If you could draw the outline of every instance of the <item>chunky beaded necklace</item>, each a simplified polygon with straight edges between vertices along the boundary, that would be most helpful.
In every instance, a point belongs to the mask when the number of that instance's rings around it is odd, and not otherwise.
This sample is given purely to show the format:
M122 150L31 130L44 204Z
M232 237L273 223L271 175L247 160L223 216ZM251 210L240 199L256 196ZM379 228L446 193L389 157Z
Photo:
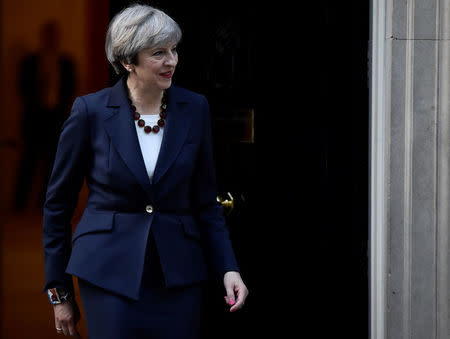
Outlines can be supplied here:
M152 132L154 133L158 133L160 129L160 128L164 127L165 123L165 120L167 116L167 98L166 91L164 91L162 100L161 101L160 111L159 115L160 119L157 121L157 125L152 126L146 125L145 121L141 118L141 114L136 111L136 108L132 103L131 99L128 96L128 100L130 104L131 108L133 112L134 120L137 121L137 125L142 128L144 128L144 132L148 134Z

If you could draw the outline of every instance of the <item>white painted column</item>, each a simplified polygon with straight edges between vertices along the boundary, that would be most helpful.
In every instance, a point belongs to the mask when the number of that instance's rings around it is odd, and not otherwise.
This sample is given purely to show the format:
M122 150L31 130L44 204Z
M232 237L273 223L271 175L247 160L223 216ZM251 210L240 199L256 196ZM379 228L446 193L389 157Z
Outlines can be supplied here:
M371 43L371 181L370 258L371 292L370 309L371 319L370 330L372 339L439 339L450 338L450 326L448 309L449 297L449 256L450 157L450 0L372 0Z

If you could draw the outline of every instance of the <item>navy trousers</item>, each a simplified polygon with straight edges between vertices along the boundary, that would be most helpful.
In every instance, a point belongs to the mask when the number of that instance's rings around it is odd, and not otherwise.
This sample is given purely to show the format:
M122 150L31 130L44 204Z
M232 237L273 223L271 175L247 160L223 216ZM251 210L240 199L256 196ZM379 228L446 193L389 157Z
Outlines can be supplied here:
M140 294L140 299L137 301L112 293L78 278L79 287L86 320L88 339L200 339L201 308L203 303L203 283L187 286L170 288L164 287L164 278L161 269L158 256L152 235L150 235L145 267Z

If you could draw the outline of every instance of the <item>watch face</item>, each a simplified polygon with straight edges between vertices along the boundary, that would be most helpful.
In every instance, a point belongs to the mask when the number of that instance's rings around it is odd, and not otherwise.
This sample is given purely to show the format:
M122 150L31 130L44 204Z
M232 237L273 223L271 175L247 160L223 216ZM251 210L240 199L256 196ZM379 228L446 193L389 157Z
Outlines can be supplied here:
M52 304L59 304L61 301L59 297L59 295L57 289L53 288L47 290L49 299Z

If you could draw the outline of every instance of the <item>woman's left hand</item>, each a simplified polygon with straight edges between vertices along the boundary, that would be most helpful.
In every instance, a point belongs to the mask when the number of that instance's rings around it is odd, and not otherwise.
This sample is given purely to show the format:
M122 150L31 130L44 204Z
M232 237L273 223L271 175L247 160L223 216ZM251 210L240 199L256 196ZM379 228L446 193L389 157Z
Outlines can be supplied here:
M249 292L241 277L240 273L235 271L230 271L225 273L224 278L224 286L227 294L224 298L227 304L231 306L230 313L236 311L244 306L245 300L247 297Z

